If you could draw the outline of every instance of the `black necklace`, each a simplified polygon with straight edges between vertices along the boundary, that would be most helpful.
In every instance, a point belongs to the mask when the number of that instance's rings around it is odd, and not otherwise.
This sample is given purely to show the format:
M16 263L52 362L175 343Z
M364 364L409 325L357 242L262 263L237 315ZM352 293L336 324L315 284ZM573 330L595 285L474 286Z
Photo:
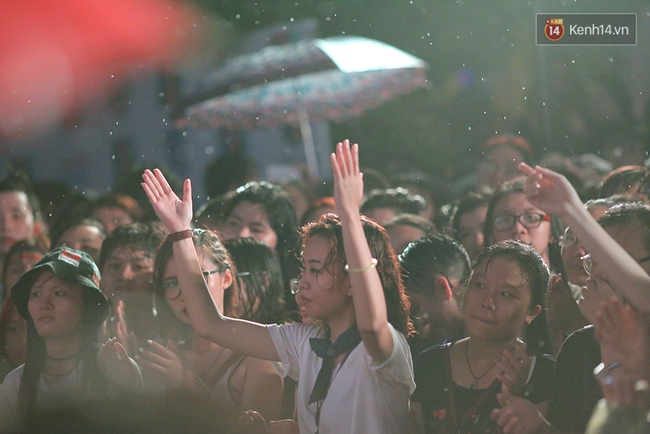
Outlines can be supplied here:
M67 357L58 358L52 357L46 354L46 358L53 361L63 361L70 360L76 358L79 354L80 353L75 353L74 355Z
M72 369L62 374L56 374L50 373L44 366L43 368L43 372L44 372L50 376L53 377L65 377L67 376L76 370L79 364L79 361L77 361L77 362L73 367Z

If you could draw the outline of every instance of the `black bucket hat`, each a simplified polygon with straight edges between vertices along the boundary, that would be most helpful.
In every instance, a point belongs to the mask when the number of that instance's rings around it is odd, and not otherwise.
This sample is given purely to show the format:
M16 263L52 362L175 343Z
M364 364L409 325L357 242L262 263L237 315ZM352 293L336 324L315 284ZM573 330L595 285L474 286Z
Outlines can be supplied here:
M109 316L110 310L108 301L100 288L100 275L97 265L87 253L65 247L59 247L49 252L36 263L33 268L22 275L11 291L16 307L21 316L27 320L31 317L27 308L32 286L38 278L44 271L51 270L61 280L79 284L83 287L86 297L86 307L92 311L87 317L93 325L99 325Z

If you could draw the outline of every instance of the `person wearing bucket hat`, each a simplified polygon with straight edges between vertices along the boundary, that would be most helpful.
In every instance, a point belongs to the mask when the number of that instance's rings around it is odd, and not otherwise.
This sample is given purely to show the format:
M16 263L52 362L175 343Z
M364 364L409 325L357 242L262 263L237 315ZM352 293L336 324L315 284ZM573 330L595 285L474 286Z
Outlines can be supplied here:
M18 428L30 430L30 424L39 419L37 415L55 408L76 408L90 400L105 396L108 389L108 382L101 374L96 360L98 347L97 342L100 328L110 312L108 301L100 289L100 274L92 258L87 253L64 247L51 250L30 270L24 274L12 288L12 297L21 316L26 320L28 344L25 364L9 373L0 389L0 431L4 432Z

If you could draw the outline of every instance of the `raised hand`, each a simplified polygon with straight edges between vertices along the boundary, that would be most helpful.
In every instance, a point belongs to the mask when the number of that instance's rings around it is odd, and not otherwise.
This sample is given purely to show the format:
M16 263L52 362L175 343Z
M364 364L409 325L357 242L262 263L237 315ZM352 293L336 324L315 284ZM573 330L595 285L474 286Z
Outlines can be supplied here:
M176 232L190 228L193 215L191 187L191 183L189 179L185 180L183 187L183 196L182 200L174 193L161 171L155 168L153 172L147 169L143 174L143 181L142 186L159 219L165 224L170 233Z
M508 390L512 391L513 394L518 395L523 392L530 368L532 362L525 349L525 344L517 344L512 351L504 350L502 359L498 363L499 373L497 377Z
M519 168L527 177L524 191L529 202L549 214L564 216L571 212L574 207L582 207L582 203L575 189L565 177L551 170L538 166L533 168L525 163L520 163Z
M331 154L331 161L333 173L334 185L334 195L338 216L351 216L358 217L360 203L363 196L363 185L362 174L359 170L359 160L358 156L359 152L358 144L351 145L347 139L342 142L338 143L336 147L336 152Z

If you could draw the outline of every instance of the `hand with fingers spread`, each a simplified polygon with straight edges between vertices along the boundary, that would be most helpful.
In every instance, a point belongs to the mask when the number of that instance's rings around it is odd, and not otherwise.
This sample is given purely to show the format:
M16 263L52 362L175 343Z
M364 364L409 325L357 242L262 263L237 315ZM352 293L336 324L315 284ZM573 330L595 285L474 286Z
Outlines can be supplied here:
M188 229L190 227L193 215L191 185L190 179L185 180L183 187L183 196L182 200L174 193L166 179L159 169L154 169L154 171L146 170L143 175L143 181L142 186L159 219L164 223L168 230L172 233Z
M360 204L363 197L363 176L359 169L359 148L357 144L350 145L350 141L346 139L342 142L338 143L336 147L336 152L331 155L331 162L333 171L334 185L334 195L338 216L351 216L357 218Z
M143 379L139 368L135 362L129 357L124 347L118 342L117 338L113 337L100 346L97 356L97 361L101 372L110 382L120 387L135 391L141 391L143 388Z
M520 163L519 168L527 177L524 190L527 200L533 205L552 215L564 216L573 212L578 208L582 209L583 205L576 191L569 181L563 176L551 170L538 166L533 168L525 163Z
M512 351L504 350L502 359L498 362L497 367L499 370L497 377L508 390L512 391L512 395L520 395L523 393L529 374L531 363L531 359L526 352L525 348L525 344L517 344Z
M196 378L192 371L188 369L185 362L180 355L181 351L170 339L168 342L168 348L154 341L149 340L146 345L140 348L136 357L137 362L142 368L157 374L164 379L167 387L171 389L177 389L183 387L189 390L196 386L195 382Z

